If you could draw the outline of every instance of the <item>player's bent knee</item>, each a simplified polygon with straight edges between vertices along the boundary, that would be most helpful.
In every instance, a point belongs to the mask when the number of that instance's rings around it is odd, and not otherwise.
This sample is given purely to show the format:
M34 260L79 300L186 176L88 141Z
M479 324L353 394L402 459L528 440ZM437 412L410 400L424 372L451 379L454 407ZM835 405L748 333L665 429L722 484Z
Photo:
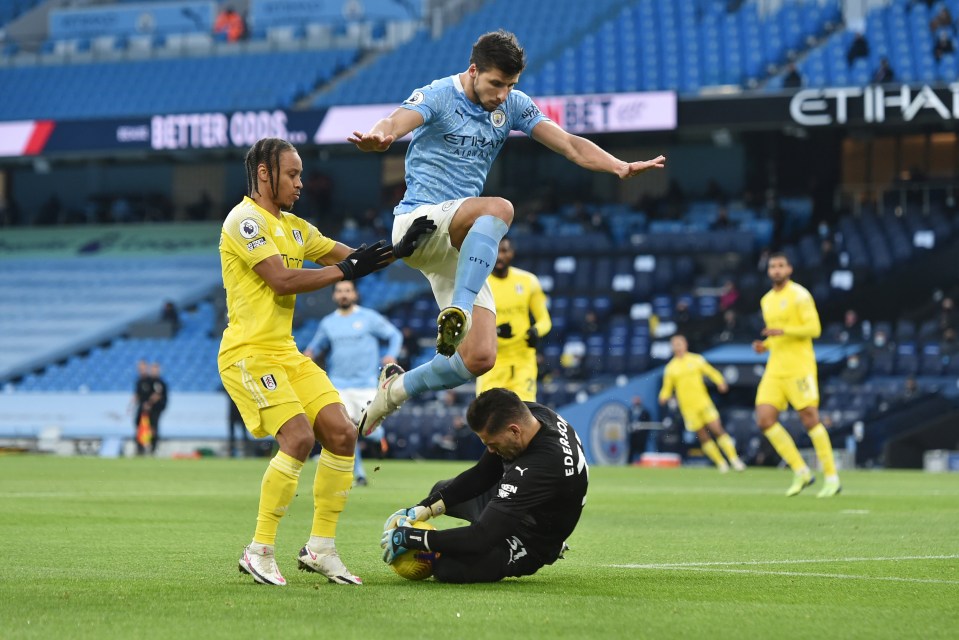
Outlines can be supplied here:
M493 198L495 205L490 213L501 219L509 225L512 223L514 216L514 208L511 202L503 198Z
M487 353L483 352L479 353L471 353L463 356L463 361L467 369L476 377L478 377L490 371L495 364L496 358L495 351Z
M321 443L324 448L337 455L346 456L353 455L357 439L357 429L355 425L348 421L343 421L326 427L322 436Z
M279 433L277 438L281 450L288 455L302 461L309 457L309 455L314 445L315 440L311 433L307 431L297 430L281 438Z

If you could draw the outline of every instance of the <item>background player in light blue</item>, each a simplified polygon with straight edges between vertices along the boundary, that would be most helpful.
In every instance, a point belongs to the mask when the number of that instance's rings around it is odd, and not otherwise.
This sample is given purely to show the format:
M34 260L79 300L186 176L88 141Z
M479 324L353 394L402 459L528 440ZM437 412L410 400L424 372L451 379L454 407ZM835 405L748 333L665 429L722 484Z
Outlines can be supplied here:
M361 416L360 427L365 433L373 430L408 398L426 390L454 388L490 370L496 359L495 305L486 281L496 261L498 246L513 219L513 204L500 197L480 197L490 168L512 129L520 131L583 168L629 178L652 168L664 168L665 157L630 163L614 157L589 140L568 133L546 117L526 94L514 89L526 64L526 55L513 34L502 30L482 35L473 46L468 69L418 89L389 116L375 123L367 133L356 132L347 139L363 151L385 152L394 141L413 131L413 137L406 154L406 193L394 212L393 238L400 238L416 218L425 215L438 226L436 232L424 239L405 262L425 273L441 310L437 320L437 357L405 374L397 364L384 367L374 399Z
M331 381L340 394L348 414L354 421L358 420L362 411L376 394L378 368L395 363L402 344L402 333L378 312L358 305L358 293L352 281L341 281L335 285L332 296L339 309L322 319L314 336L304 351L304 355L311 358L326 352L325 368ZM356 484L364 486L367 482L358 439L355 455L354 475ZM369 434L368 441L376 440L377 446L383 435L381 428ZM385 351L381 346L386 342Z

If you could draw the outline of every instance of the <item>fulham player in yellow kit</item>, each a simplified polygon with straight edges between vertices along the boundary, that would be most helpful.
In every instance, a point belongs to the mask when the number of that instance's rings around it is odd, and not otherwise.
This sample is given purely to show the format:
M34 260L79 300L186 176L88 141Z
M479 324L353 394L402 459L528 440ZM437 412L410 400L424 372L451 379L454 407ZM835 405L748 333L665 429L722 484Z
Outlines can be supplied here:
M552 326L546 303L546 297L538 279L534 274L511 266L515 253L512 243L507 237L499 242L497 259L488 281L496 308L497 353L494 368L477 379L477 395L488 389L496 387L505 388L515 392L524 402L536 402L537 378L536 346L540 338L548 333Z
M745 465L738 456L732 439L722 427L719 415L708 393L703 378L708 377L723 394L729 389L723 376L700 355L688 352L688 342L684 336L677 334L671 338L673 357L665 367L659 401L663 406L675 393L686 429L696 433L702 445L702 450L723 474L728 472L730 464L737 471L745 470ZM729 462L722 456L724 452Z
M357 429L325 372L298 350L291 333L296 294L313 291L344 280L355 280L387 266L394 258L412 254L421 235L436 229L424 218L393 247L383 242L354 250L322 235L314 225L290 213L302 188L302 160L291 143L277 138L265 138L254 144L245 157L249 193L227 216L222 227L219 248L229 321L220 345L218 365L223 385L238 408L246 427L256 437L273 436L280 447L262 478L255 534L239 560L239 569L261 584L283 586L287 584L275 561L274 545L279 523L294 498L302 468L316 441L323 445L312 488L314 507L311 535L297 556L300 569L317 572L336 584L357 585L362 581L348 570L338 556L334 540L337 523L352 486ZM302 269L305 260L323 265L318 269Z
M802 459L791 436L778 421L779 413L790 405L796 410L813 444L824 474L824 485L817 497L833 497L841 491L829 435L820 420L818 411L819 399L816 361L812 341L821 335L821 325L815 303L807 289L791 281L792 267L784 253L775 253L769 259L767 273L774 287L760 300L765 327L762 331L765 340L752 342L755 353L769 353L769 358L757 391L756 414L759 427L796 476L786 495L794 496L815 482L815 477Z

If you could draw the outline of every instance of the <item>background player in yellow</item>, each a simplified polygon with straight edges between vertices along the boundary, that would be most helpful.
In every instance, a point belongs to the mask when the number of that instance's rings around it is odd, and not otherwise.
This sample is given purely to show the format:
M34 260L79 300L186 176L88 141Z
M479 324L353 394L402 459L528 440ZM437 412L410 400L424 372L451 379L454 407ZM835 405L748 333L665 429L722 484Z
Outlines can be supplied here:
M728 392L728 386L720 372L710 365L702 355L688 352L688 342L684 336L677 334L671 338L673 357L665 367L662 386L659 396L659 403L663 405L675 394L687 430L696 432L702 446L703 451L722 473L728 472L730 464L736 471L744 471L745 465L738 456L732 439L723 428L717 411L709 395L703 378L708 376L722 394ZM729 462L722 456L724 452Z
M242 416L247 429L256 437L274 436L280 448L263 475L256 528L252 541L239 560L239 568L260 583L281 586L287 584L276 564L274 547L278 524L294 498L301 470L316 441L323 445L313 486L314 514L310 539L299 551L298 562L300 569L318 572L336 584L361 584L361 580L349 572L339 557L334 542L336 526L352 485L357 430L325 372L298 351L292 335L292 318L297 293L313 291L343 280L355 280L388 265L395 258L411 254L421 234L432 232L433 227L425 218L393 248L383 241L354 250L322 235L316 227L289 212L302 190L302 162L293 145L275 137L259 140L247 153L246 162L249 195L229 213L223 224L219 247L229 320L220 345L218 365L223 383ZM319 269L301 269L305 259L325 266Z
M504 238L499 243L497 259L488 281L496 307L497 352L495 366L488 372L477 379L477 395L490 388L498 387L510 389L524 401L536 402L538 368L536 360L536 347L540 338L548 333L552 326L546 303L546 298L537 276L525 270L510 267L516 252L510 239Z
M753 350L760 354L769 352L769 358L757 391L756 412L758 426L796 475L786 494L793 497L815 482L815 477L801 457L792 438L778 421L779 413L791 405L797 412L813 444L824 474L824 486L817 497L832 497L841 491L829 435L820 420L818 410L819 398L816 361L812 341L821 335L821 324L812 296L805 288L791 280L792 267L784 253L775 253L769 258L767 272L774 287L760 300L765 327L762 331L765 340L752 342Z

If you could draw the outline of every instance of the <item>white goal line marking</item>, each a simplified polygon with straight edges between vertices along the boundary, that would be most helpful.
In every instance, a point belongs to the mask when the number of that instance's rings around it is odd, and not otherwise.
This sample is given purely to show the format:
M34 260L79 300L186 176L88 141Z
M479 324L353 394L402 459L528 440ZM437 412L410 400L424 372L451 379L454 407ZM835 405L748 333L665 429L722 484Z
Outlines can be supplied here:
M815 577L839 579L851 579L919 583L946 584L959 584L959 580L951 580L928 578L914 578L894 576L870 576L866 575L799 572L791 571L778 571L726 568L733 566L827 563L858 562L883 562L917 560L930 560L959 559L959 555L937 555L935 556L913 556L862 558L817 559L799 560L723 562L684 563L662 564L632 564L610 565L617 568L661 570L678 570L756 575L772 575L802 577Z
M959 559L959 554L951 555L911 556L885 557L855 557L824 559L799 559L777 560L710 562L671 563L647 564L615 564L610 566L617 568L657 569L734 566L775 565L788 564L844 563L849 562L882 562L916 560L926 560Z
M769 575L803 577L814 577L840 579L852 579L876 581L886 581L916 583L950 584L959 585L959 580L952 580L917 578L882 576L875 576L848 574L838 574L778 571L721 568L699 567L673 567L663 570L680 570L710 573L723 573L757 575Z

